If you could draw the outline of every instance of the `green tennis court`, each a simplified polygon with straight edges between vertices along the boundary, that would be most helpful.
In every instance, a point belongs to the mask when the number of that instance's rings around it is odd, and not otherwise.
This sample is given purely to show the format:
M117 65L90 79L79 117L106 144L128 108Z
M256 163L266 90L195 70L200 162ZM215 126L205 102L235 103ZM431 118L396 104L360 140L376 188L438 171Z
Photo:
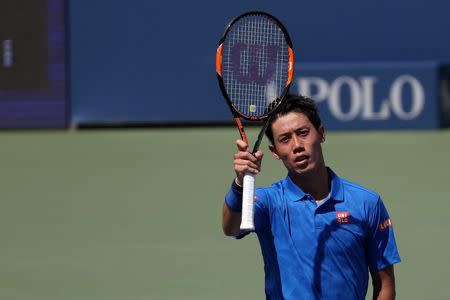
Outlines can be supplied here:
M66 300L173 299L263 299L263 267L258 242L254 236L238 242L225 237L221 231L221 208L224 194L233 177L232 155L238 134L234 128L156 129L85 131L60 131L0 132L1 199L0 220L0 299ZM448 196L450 181L450 130L440 131L341 132L330 132L324 147L328 164L342 176L376 190L381 194L390 212L396 231L397 242L403 262L396 267L397 299L446 299L450 291L450 261L446 258L450 250L450 200ZM263 170L256 180L260 185L267 185L284 175L284 168L265 151ZM254 135L257 129L252 127L247 131Z

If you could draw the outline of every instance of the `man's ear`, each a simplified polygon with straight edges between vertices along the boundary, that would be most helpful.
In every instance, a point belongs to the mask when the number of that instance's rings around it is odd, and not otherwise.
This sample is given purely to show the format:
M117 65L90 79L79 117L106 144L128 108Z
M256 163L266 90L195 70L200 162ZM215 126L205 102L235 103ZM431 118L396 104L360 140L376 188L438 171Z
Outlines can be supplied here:
M279 160L280 158L274 145L271 144L268 146L270 151L272 155L275 159Z
M318 130L319 134L321 138L321 143L325 142L326 137L326 133L324 128L323 125L320 125L320 126Z

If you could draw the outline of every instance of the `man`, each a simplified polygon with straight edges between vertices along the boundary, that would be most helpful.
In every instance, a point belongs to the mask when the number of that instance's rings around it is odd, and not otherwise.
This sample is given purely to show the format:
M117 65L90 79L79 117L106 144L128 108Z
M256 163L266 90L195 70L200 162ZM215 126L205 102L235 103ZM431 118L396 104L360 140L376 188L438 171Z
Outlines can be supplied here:
M365 299L368 283L368 269L371 274L374 292L373 299L395 299L395 282L393 264L400 261L389 216L379 195L359 185L341 178L325 165L321 145L325 140L325 132L313 100L303 96L288 96L269 125L266 134L270 141L269 148L273 157L281 161L287 169L288 177L275 183L270 187L256 189L254 214L255 230L259 240L264 261L265 277L265 291L267 299ZM248 233L240 230L243 176L246 172L259 173L263 154L259 151L253 155L248 152L248 145L241 140L237 140L237 151L234 156L234 168L237 176L225 198L223 209L223 230L227 236L243 237Z

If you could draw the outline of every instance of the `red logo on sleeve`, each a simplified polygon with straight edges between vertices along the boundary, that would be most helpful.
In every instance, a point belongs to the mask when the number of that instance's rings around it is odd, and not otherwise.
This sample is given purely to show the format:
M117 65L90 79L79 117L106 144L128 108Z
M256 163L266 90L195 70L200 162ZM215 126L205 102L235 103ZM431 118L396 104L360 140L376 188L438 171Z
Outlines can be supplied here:
M350 219L350 215L348 211L340 211L336 212L336 218L337 222L341 224L345 224L349 223Z
M384 231L390 227L392 226L392 222L391 222L390 218L389 218L385 220L380 223L378 229L379 227L379 231Z

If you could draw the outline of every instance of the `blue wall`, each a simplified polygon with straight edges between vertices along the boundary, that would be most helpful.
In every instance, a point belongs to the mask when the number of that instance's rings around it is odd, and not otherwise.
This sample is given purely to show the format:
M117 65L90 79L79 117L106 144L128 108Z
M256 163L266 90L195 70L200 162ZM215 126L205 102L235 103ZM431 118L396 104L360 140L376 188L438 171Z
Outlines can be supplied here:
M214 58L218 40L227 22L233 17L247 10L263 10L273 14L283 21L292 36L296 58L296 76L301 76L301 65L306 63L349 62L403 62L426 61L445 62L450 61L450 42L445 33L450 27L450 2L442 0L350 1L234 1L218 2L214 1L72 0L68 4L69 19L70 75L70 93L72 104L72 123L79 124L88 123L147 122L205 122L228 119L228 111L217 86L214 69ZM168 110L177 120L168 119ZM185 111L193 112L186 116Z

